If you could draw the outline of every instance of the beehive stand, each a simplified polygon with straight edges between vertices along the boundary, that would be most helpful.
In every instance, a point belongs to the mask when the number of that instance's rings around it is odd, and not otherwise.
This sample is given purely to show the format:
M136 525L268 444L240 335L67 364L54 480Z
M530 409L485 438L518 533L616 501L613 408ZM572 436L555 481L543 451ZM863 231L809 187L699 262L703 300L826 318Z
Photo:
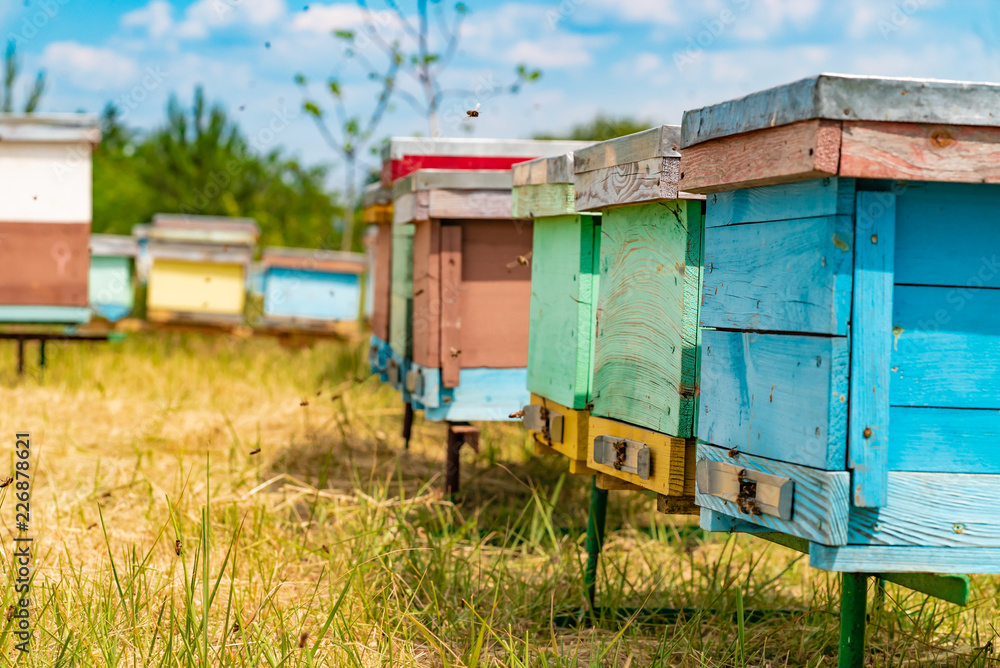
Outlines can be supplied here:
M708 194L705 227L697 495L704 529L724 528L726 517L744 521L736 530L779 533L804 543L813 567L844 573L841 666L862 666L865 575L870 573L958 603L964 600L957 573L1000 573L1000 517L995 510L1000 474L995 452L1000 423L1000 273L988 250L1000 243L1000 229L993 223L1000 208L1000 171L995 160L1000 124L994 113L1000 85L823 75L684 114L681 188Z
M46 345L47 341L54 341L75 342L79 343L108 341L112 334L107 333L52 332L51 332L0 332L0 340L12 340L17 342L17 376L23 376L25 368L24 360L25 342L30 341L39 341L39 367L42 371L47 368L48 364Z

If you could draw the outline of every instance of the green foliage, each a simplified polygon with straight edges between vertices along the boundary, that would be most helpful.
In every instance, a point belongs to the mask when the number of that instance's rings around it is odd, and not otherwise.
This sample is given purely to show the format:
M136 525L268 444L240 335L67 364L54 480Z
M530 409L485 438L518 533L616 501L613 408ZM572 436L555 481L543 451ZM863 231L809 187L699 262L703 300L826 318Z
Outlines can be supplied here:
M549 135L536 135L535 139L565 139L585 141L602 141L646 130L655 126L654 122L626 117L613 117L600 114L588 123L573 126L568 133Z
M123 126L114 107L109 105L102 114L103 143L94 156L94 231L128 234L134 224L147 222L158 212L198 215L245 216L256 220L261 229L260 244L306 247L338 247L341 239L332 222L341 212L326 187L326 168L305 166L278 151L255 146L228 117L222 106L207 104L201 87L197 89L191 110L183 109L174 97L167 106L167 123L145 136Z
M3 87L0 93L0 112L9 113L14 112L14 98L13 89L19 75L19 67L16 55L16 43L12 38L7 44L4 60L3 75ZM33 113L37 108L45 88L45 71L39 71L23 109L24 113Z

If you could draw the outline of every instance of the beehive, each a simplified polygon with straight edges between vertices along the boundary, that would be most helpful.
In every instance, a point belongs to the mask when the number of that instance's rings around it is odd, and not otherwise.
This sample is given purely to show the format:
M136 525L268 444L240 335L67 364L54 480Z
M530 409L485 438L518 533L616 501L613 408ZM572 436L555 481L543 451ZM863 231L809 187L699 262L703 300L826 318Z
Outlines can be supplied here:
M706 528L717 528L720 517L738 518L750 526L808 539L811 565L844 572L1000 572L1000 517L993 506L1000 487L1000 463L994 455L1000 422L1000 276L992 249L1000 242L1000 167L995 159L1000 123L994 112L1000 93L999 85L823 75L684 114L681 188L708 194L705 236L697 498Z
M101 140L96 117L78 114L38 114L24 115L0 114L0 231L0 322L35 323L81 323L90 320L90 309L88 304L89 240L92 216L92 149Z
M392 216L391 190L375 182L364 189L363 222L375 230L374 242L368 247L372 256L368 279L367 292L371 300L370 326L373 332L369 351L369 361L372 372L380 374L383 382L388 380L385 370L387 362L391 356L389 325L389 318L391 291Z
M418 170L394 184L394 227L412 229L413 261L412 367L405 377L407 388L424 408L427 419L453 421L506 419L527 402L526 381L527 347L531 272L527 257L531 251L531 225L511 220L511 171Z
M231 219L202 216L176 216L157 214L149 231L147 247L151 263L148 282L147 316L150 320L165 322L188 322L227 325L242 323L248 277L258 231L255 223L248 219Z
M264 275L264 324L308 330L336 330L343 333L355 330L361 309L361 276L367 260L363 254L324 250L269 247L262 250L261 265Z
M456 171L479 170L509 170L513 164L542 156L559 154L578 147L580 142L539 141L535 140L392 138L383 149L382 184L388 186L420 169L443 169ZM391 268L391 292L389 310L389 336L391 357L386 364L386 375L394 387L401 390L405 402L410 403L411 397L404 383L412 361L413 289L413 233L415 228L411 225L394 225L392 233ZM502 216L509 219L509 210Z
M675 499L694 499L694 426L697 395L698 297L700 282L703 200L678 190L680 127L663 126L575 151L575 210L582 212L602 211L599 275L600 283L596 317L588 462L591 468Z
M132 311L134 304L133 266L138 252L138 245L133 237L121 235L93 234L89 240L90 253L89 286L88 290L90 307L96 315L111 322L117 321L129 315Z
M591 393L594 331L599 281L600 215L575 213L573 191L573 153L519 163L513 167L512 217L533 222L532 267L527 383L532 403L525 407L524 423L538 443L569 458L574 471L587 473L588 424Z

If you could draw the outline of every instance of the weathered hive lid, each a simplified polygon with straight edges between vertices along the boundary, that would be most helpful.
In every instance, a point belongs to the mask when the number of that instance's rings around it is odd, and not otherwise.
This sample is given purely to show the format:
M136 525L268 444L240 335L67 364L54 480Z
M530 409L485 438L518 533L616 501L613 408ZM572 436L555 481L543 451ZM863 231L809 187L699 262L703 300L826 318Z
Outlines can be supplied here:
M664 125L644 131L594 144L576 151L574 155L574 186L577 211L592 211L627 204L696 197L679 191L680 126Z
M244 218L231 218L208 216L195 216L167 214L155 214L148 234L150 238L164 241L232 245L255 245L260 230L252 219Z
M529 185L560 184L567 184L572 185L574 173L574 153L569 152L558 155L543 157L516 164L512 168L512 178L514 187Z
M1000 168L995 159L995 147L1000 138L1000 84L917 79L869 77L824 74L685 113L682 136L684 148L681 185L685 190L703 193L741 189L834 176L875 179L983 183L1000 183Z
M77 143L84 142L96 145L102 140L97 115L67 113L25 114L0 113L0 142L47 143Z
M566 215L573 215L575 211L574 196L574 154L570 152L555 156L545 157L516 164L512 169L513 186L512 201L512 217L518 219L528 219L537 220Z
M149 256L155 259L178 260L188 262L212 264L240 264L249 266L252 261L253 252L251 247L239 244L234 245L175 242L151 238L148 245Z
M279 247L264 247L262 254L261 263L262 268L276 267L328 273L342 273L361 274L364 270L367 259L365 254L329 250Z
M510 170L452 170L422 169L411 174L393 184L393 223L400 224L433 219L510 219L510 211L512 178Z
M513 164L536 158L560 154L586 146L589 142L552 140L493 139L459 138L410 138L396 137L389 140L383 149L382 183L387 185L419 169L486 170L509 170Z
M367 208L375 205L384 204L390 204L392 196L391 189L379 183L373 183L364 187L363 192L363 206Z
M123 235L103 234L91 234L89 243L91 255L95 256L116 257L136 257L138 254L138 241L135 237Z
M682 124L682 146L687 147L717 138L813 119L844 121L872 121L1000 127L1000 84L927 79L821 74L717 104L685 112Z
M151 226L150 224L137 224L132 226L132 236L138 240L148 239L149 233Z

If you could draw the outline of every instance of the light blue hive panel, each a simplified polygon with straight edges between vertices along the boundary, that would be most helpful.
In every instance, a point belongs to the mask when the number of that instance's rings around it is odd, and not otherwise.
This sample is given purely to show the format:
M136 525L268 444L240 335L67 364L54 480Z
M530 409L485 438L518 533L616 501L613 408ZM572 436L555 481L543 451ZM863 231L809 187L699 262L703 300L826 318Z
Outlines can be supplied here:
M264 311L266 316L280 318L297 318L324 321L357 320L361 305L361 292L359 276L355 274L339 274L280 267L269 267L266 272L264 291Z
M125 317L131 312L134 302L134 290L131 271L132 259L128 257L91 255L88 290L90 305L97 314L107 320L113 322Z
M407 375L405 384L416 402L424 407L426 421L509 421L511 414L522 409L530 400L530 393L526 390L527 372L526 368L502 369L478 368L460 370L459 386L452 388L442 388L439 369L423 367L413 363Z

